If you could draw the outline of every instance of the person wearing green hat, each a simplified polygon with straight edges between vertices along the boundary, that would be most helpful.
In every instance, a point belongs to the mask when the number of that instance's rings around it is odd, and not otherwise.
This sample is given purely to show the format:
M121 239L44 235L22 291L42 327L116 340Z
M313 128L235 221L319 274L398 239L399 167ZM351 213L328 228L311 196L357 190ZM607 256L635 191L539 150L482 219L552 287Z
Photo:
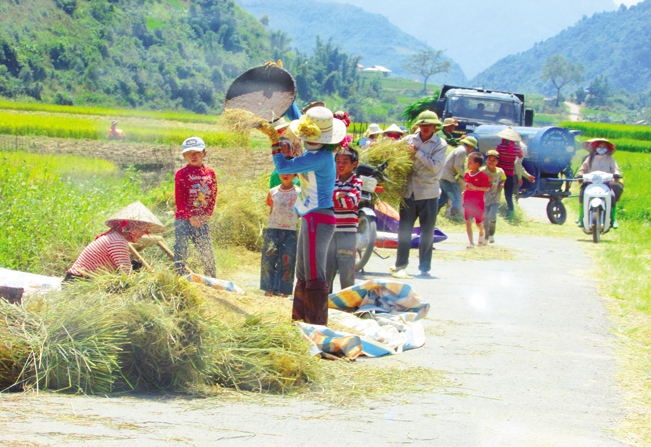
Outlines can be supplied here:
M408 151L412 152L414 159L413 170L406 183L403 195L403 202L400 206L400 220L398 232L398 246L396 263L393 269L395 276L401 276L400 271L405 270L408 265L412 231L417 217L420 222L421 234L419 246L419 269L422 276L430 276L434 232L438 210L438 198L440 194L439 180L441 175L448 144L435 133L437 128L442 125L436 113L428 110L420 113L415 124L419 127L417 132L406 137L402 141L406 143Z
M443 123L443 126L441 130L437 132L437 135L442 138L447 142L449 146L454 147L459 146L460 142L460 138L455 138L452 133L454 129L458 124L457 120L453 118L446 118Z
M477 141L474 137L466 136L459 141L461 145L448 154L445 160L442 171L440 182L441 194L438 200L438 208L441 209L448 201L448 199L452 200L452 205L450 209L450 217L459 219L463 216L462 199L462 195L457 180L459 178L464 178L465 172L465 161L468 154L477 148Z

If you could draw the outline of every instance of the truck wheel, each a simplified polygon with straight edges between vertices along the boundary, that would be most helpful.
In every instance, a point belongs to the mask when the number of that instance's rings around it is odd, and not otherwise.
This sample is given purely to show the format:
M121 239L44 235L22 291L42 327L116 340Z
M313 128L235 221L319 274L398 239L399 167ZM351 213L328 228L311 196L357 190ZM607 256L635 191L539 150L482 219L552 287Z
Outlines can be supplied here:
M553 198L548 202L547 209L547 214L550 221L553 224L561 225L565 223L567 216L567 212L565 207L561 199L557 198Z
M356 260L355 271L361 271L369 260L373 252L377 234L376 223L374 218L363 213L360 213L359 216L357 233L356 238Z
M592 228L593 242L598 243L600 242L601 228L601 208L599 208L590 210L590 220Z

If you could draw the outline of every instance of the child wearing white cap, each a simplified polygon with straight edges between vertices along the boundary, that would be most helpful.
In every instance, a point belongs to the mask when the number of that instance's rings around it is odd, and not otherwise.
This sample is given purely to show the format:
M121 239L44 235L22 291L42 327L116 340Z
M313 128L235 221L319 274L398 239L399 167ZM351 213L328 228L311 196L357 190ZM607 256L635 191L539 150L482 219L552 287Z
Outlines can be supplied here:
M217 184L215 172L202 164L206 155L205 144L201 138L192 137L185 140L182 145L182 154L188 165L177 172L175 178L175 196L177 209L175 224L175 244L174 251L175 271L182 276L188 274L186 264L189 241L194 243L205 271L205 275L214 278L216 274L216 266L208 221L214 210L217 191Z

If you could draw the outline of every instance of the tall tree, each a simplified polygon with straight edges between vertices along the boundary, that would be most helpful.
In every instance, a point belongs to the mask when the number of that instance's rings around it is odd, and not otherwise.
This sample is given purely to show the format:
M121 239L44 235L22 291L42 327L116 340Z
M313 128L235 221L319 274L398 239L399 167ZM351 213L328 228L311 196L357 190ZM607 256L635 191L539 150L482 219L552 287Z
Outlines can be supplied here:
M578 84L583 81L584 66L580 64L577 65L565 59L563 55L557 53L552 56L548 57L542 69L542 80L544 81L551 80L557 90L556 105L557 107L559 105L561 90L563 87L573 82Z
M424 87L423 92L427 93L427 82L430 77L439 73L447 73L451 67L451 63L447 60L443 60L442 50L435 51L422 49L417 53L406 58L402 64L403 68L412 73L423 77L424 81Z

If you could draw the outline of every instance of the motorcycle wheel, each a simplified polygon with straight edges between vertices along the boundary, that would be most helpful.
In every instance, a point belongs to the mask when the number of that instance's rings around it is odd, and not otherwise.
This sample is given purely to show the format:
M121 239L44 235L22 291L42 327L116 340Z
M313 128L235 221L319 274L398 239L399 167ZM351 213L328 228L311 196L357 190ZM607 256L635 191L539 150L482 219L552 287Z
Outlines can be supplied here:
M561 225L565 223L567 216L567 212L565 207L561 200L562 199L554 198L548 202L546 210L549 219L552 224Z
M601 208L594 210L590 210L590 220L592 228L593 242L598 243L600 242L601 230Z
M356 260L355 270L358 271L362 270L369 260L373 252L377 234L377 228L375 220L372 216L368 216L364 213L360 213L359 216L357 233L356 238Z

